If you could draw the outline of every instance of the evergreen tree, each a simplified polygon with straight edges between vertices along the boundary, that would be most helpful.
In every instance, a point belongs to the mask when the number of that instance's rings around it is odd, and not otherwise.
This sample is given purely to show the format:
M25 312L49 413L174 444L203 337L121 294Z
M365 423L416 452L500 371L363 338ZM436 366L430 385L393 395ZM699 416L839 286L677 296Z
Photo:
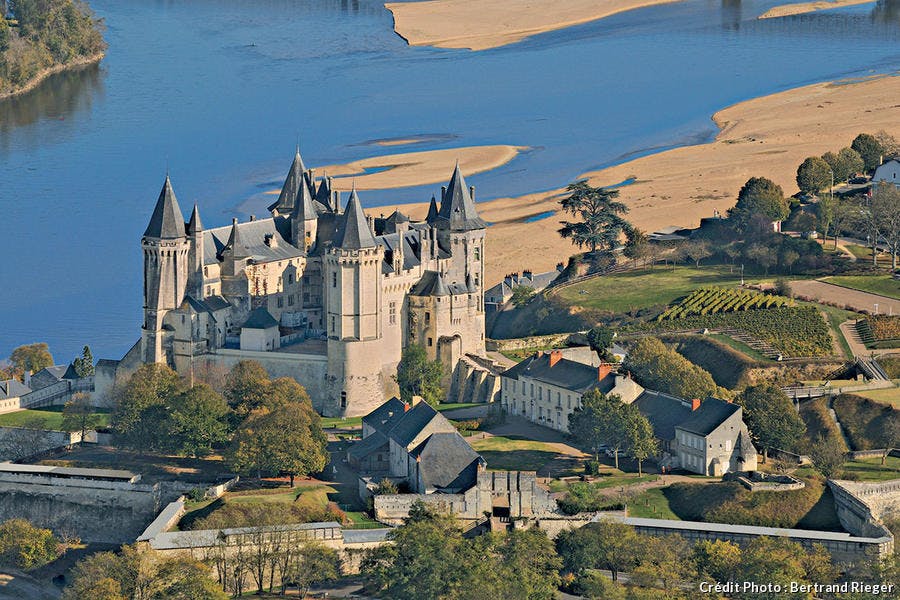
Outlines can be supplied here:
M621 216L628 212L628 208L622 203L614 200L619 194L618 190L591 187L585 180L568 185L569 196L559 201L563 209L578 220L570 222L562 222L563 227L558 230L563 238L570 239L580 248L587 247L592 255L601 251L609 252L619 245L620 236L631 225Z
M73 365L76 372L80 377L88 377L94 375L94 360L89 346L85 345L83 348L82 355L74 360Z
M734 225L738 231L744 231L751 222L752 217L759 216L769 221L782 221L788 217L789 213L788 204L781 187L768 179L760 177L753 177L744 184L739 193L736 205L728 213L729 219Z
M807 157L798 168L796 178L797 184L801 192L813 195L817 194L823 189L829 186L831 182L831 169L828 164L820 157Z
M774 448L792 451L805 430L805 426L787 395L779 388L773 385L764 384L746 388L738 399L738 403L743 407L745 420L752 438L763 450L763 463L767 459L768 451Z

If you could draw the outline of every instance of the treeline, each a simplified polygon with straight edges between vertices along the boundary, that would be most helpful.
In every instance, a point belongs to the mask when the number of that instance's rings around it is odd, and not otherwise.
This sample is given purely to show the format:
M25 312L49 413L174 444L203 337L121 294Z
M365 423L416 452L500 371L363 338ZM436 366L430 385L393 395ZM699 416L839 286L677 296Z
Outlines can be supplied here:
M102 36L102 23L85 3L75 0L0 0L0 95L14 91L25 86L44 69L59 65L65 65L80 58L94 56L107 48Z

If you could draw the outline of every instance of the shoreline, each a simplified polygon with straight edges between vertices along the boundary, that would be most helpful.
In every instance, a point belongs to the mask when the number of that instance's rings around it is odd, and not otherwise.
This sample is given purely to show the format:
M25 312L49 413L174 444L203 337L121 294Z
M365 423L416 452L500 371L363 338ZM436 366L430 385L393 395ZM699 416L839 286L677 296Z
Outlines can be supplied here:
M430 46L452 49L485 50L515 43L538 34L554 31L599 20L617 14L641 8L677 2L682 0L560 0L549 5L531 0L426 0L415 2L387 2L384 6L392 14L394 32L411 46Z
M23 86L14 90L0 94L0 101L12 98L32 91L51 76L68 70L72 70L98 63L105 58L105 52L101 52L96 54L79 58L64 64L58 64L41 70Z
M788 16L804 14L826 10L871 3L875 3L875 0L819 0L817 1L794 3L779 5L772 8L757 17L757 19L761 19L778 18Z
M766 176L782 186L787 196L796 192L795 169L806 157L847 146L858 133L885 131L900 138L900 73L862 79L817 83L742 101L716 111L711 117L720 130L711 142L671 148L578 176L588 178L593 186L611 185L633 178L634 182L620 188L620 198L630 209L627 219L648 233L670 226L693 227L716 211L723 213L733 206L739 189L751 176ZM487 239L485 282L493 285L506 274L528 268L538 272L548 271L579 250L557 234L560 219L558 199L565 191L564 184L556 189L513 197L499 198L478 203L479 214L492 224ZM425 203L402 205L411 218L423 218L428 207ZM369 208L373 215L390 207Z

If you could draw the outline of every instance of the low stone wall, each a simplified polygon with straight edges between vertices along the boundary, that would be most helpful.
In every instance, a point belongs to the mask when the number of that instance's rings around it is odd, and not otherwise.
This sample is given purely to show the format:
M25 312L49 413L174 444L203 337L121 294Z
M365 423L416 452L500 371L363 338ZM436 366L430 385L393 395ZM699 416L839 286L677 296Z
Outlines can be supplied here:
M790 475L776 475L754 471L749 473L745 472L728 473L722 480L734 480L740 483L750 491L769 491L782 492L802 489L806 486L804 482Z
M407 516L414 502L419 501L436 507L443 511L452 511L459 520L464 521L476 519L482 517L475 512L474 502L468 502L465 494L384 494L375 496L374 501L375 518L380 522L392 525L400 525Z
M896 456L900 455L900 451L893 449L869 449L871 450L852 451L847 453L847 457L852 460L856 460L872 458L880 458L884 456L886 452L890 456Z
M74 445L81 441L81 432L66 432L18 427L0 427L0 461L15 461L34 456L53 449Z
M522 338L500 339L486 339L485 343L487 351L494 351L498 352L520 350L552 346L563 346L570 344L583 345L585 341L584 335L580 333L561 333L538 336L531 336Z

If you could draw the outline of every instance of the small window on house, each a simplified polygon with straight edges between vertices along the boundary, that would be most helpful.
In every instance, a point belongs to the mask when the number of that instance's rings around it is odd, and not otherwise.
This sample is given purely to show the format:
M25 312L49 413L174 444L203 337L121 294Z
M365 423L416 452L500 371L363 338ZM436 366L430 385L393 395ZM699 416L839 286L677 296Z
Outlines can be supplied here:
M335 325L335 317L333 316L331 317L330 328L332 333L334 333L336 328Z
M279 297L277 300L277 304L278 308L282 308L283 306L283 297Z
M433 345L433 338L429 337L428 337L427 341L427 345L428 347L432 347Z
M289 295L288 296L288 305L291 306L294 304L294 296L295 295L291 294Z
M206 288L206 292L207 296L211 295L211 286L207 286Z
M480 248L476 247L475 249L474 247L474 259L477 261L481 260L480 259Z
M426 324L430 323L430 312L426 312L425 315L425 322Z
M389 323L392 325L396 324L396 302L389 302Z
M204 276L208 276L208 267L204 267L203 271L204 275Z

